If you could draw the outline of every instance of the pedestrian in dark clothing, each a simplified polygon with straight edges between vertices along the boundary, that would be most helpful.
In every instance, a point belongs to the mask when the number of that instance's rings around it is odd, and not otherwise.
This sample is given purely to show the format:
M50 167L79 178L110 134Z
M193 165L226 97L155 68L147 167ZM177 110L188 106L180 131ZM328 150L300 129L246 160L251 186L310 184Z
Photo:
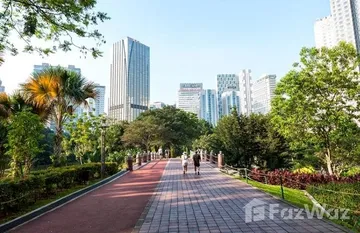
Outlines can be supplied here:
M193 157L193 160L195 172L196 175L196 172L199 176L200 174L200 162L201 158L199 153L197 151Z

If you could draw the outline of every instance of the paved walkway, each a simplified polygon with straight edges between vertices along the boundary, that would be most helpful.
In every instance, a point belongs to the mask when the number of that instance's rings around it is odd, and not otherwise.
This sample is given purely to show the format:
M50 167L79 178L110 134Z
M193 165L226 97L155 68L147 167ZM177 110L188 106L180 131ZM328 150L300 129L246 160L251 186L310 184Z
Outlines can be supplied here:
M107 233L122 233L131 232L158 184L165 167L168 161L161 161L159 162L152 162L139 170L133 171L118 179L66 205L44 215L33 221L13 230L12 232L35 233L98 233L102 232Z
M142 226L134 231L143 233L156 232L189 232L193 233L202 232L219 232L223 233L230 232L330 232L344 232L343 228L323 220L315 219L307 219L287 220L279 217L279 214L275 214L273 218L269 217L269 204L278 204L278 209L288 208L292 207L262 192L234 179L221 174L216 170L203 163L201 169L200 176L194 174L192 165L190 165L188 174L183 175L180 160L176 159L172 159L167 166L158 188L157 193L152 202L144 218ZM246 212L244 208L250 201L259 207L254 208L254 217L250 212ZM248 219L254 219L256 215L259 219L262 213L266 215L265 220L260 221L244 222ZM285 216L290 215L286 211Z

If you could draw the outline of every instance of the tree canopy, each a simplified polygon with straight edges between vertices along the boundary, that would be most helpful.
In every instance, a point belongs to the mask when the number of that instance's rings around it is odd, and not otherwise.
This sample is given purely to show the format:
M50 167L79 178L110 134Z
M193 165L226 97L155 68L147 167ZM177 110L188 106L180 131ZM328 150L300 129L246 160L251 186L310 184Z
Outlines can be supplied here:
M99 50L99 46L106 42L103 35L97 30L95 26L109 19L110 19L105 12L98 12L94 10L97 0L82 0L78 1L60 0L1 0L0 21L0 51L9 50L14 56L19 52L19 48L14 45L10 38L12 32L14 33L25 42L24 52L36 52L43 56L61 50L66 52L76 48L86 56L89 52L95 59L103 53ZM88 47L77 43L76 38L90 38L95 40L95 46ZM49 42L51 41L51 46L44 47L35 45L33 39Z
M294 64L294 68L281 80L277 86L274 99L272 103L272 121L279 132L289 140L293 149L304 148L312 148L314 154L318 155L325 163L329 174L339 173L343 167L351 164L354 160L359 158L360 130L356 123L359 119L360 95L359 75L358 68L360 63L360 59L355 48L350 44L343 42L336 47L332 48L303 48L300 53L300 62Z

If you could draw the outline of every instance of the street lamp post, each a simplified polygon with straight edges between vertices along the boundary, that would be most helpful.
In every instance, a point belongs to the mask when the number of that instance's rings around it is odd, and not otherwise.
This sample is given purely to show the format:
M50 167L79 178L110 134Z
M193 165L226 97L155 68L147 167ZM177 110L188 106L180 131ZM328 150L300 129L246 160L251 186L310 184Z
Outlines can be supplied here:
M104 117L102 120L102 123L100 127L101 129L101 178L103 179L105 175L105 130L108 126L106 124L106 120Z

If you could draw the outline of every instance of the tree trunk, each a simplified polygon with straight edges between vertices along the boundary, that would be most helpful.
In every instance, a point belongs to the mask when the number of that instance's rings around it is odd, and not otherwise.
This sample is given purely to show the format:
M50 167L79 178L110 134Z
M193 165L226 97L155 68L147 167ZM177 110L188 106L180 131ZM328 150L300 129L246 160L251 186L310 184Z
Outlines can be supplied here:
M53 162L54 166L59 166L61 165L61 161L62 147L63 134L62 125L62 117L61 115L57 117L56 118L56 130L55 134L54 153L54 158Z
M328 172L330 175L333 175L332 163L331 158L331 152L329 148L327 148L327 151L325 157L326 157L326 161Z

